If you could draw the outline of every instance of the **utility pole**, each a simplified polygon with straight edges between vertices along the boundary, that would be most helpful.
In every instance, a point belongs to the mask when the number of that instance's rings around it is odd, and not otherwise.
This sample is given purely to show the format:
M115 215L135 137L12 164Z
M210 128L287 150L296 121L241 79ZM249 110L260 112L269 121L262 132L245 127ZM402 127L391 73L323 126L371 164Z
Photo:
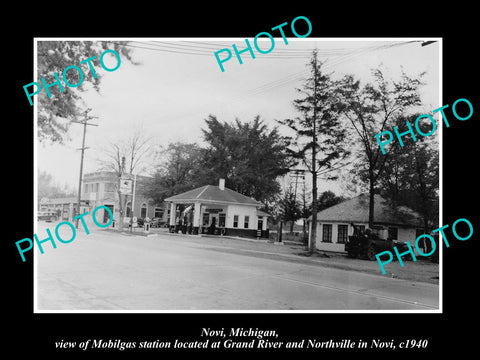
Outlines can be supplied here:
M310 241L309 248L310 252L314 252L316 250L317 222L317 185L316 154L317 130L316 126L317 118L317 105L318 101L317 96L317 81L318 83L317 74L318 71L317 66L317 53L315 50L313 61L314 78L313 109L313 116L312 123L313 127L312 152L312 163L311 167L312 179L312 219L311 226Z
M304 182L305 180L305 174L304 176L305 170L299 169L294 169L293 172L294 170L293 174L290 174L290 177L295 177L294 200L295 201L296 201L297 189L298 183L298 179L301 178Z
M132 199L131 206L131 211L130 223L131 225L130 230L132 233L133 229L133 219L135 199L136 183L136 174L134 174L133 187Z
M72 120L72 122L83 124L83 130L82 147L76 150L81 150L80 172L79 175L78 195L77 202L77 216L80 215L81 197L82 180L83 170L84 150L88 148L85 145L86 129L87 125L92 126L99 126L95 124L88 123L88 121L96 118L98 118L93 116L88 116L88 114L91 110L90 108L86 109L83 114L85 119L79 121L77 120ZM75 225L76 229L78 229L78 223L79 219L77 217Z
M305 183L305 170L299 169L291 169L292 173L288 175L292 178L295 177L294 197L294 203L296 207L296 200L298 184L299 177L303 182L304 185ZM293 230L295 221L291 221L290 229L290 233L293 233ZM291 190L291 183L290 185L290 192Z

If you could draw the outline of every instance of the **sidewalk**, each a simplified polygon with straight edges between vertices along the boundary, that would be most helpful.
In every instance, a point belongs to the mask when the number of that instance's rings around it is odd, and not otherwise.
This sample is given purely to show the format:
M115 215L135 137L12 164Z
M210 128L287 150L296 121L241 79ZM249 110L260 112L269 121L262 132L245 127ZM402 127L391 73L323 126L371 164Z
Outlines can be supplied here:
M157 231L146 234L139 228L135 232L106 229L104 231L115 233L125 236L152 237L165 238L175 238L179 241L185 241L214 251L259 257L297 262L304 264L329 267L352 271L358 271L384 277L389 277L412 281L424 282L434 284L439 284L439 264L427 260L419 259L415 262L405 260L402 268L397 260L385 265L386 274L383 276L377 261L349 258L344 254L316 250L312 255L303 245L292 242L278 244L266 239L261 240L236 237L208 235L192 235L169 233L167 229L154 229Z

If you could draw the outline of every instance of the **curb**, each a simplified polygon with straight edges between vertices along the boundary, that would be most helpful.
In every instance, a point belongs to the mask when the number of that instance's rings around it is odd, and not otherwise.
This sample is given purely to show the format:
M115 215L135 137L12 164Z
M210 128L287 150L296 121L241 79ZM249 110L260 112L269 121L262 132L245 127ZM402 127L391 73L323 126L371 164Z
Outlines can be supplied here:
M167 232L163 233L156 233L159 234L163 234L173 236L185 236L193 238L200 238L221 239L227 239L238 240L257 243L263 243L261 244L269 243L269 239L264 239L260 240L248 238L231 236L225 235L218 235L200 234L196 235L188 234L182 234Z

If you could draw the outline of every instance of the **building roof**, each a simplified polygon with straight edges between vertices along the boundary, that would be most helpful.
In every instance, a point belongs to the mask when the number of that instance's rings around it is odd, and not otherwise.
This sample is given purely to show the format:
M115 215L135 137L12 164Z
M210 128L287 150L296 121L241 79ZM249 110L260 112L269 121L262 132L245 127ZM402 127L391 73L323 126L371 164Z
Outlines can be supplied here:
M222 191L218 186L210 185L206 185L168 198L164 201L183 203L195 202L199 201L205 203L220 203L237 204L255 206L261 206L262 204L255 200L225 187Z
M118 181L118 173L113 171L96 171L94 172L87 173L83 175L83 182L98 182L103 181L110 182L114 182ZM145 181L152 178L149 176L137 174L136 176L137 182ZM122 177L127 178L133 179L135 175L125 173Z
M49 198L45 197L40 200L40 204L44 205L47 204L53 204L55 205L62 204L77 203L78 198L76 197L71 197L53 198Z
M257 210L257 216L270 217L270 214L267 213L263 211L259 210Z
M317 215L317 221L324 222L334 221L339 222L368 223L369 213L369 194L363 194L318 212ZM408 207L402 206L394 208L390 206L384 198L377 194L374 197L375 204L374 211L374 223L380 225L394 225L406 227L422 227L423 223L420 215Z

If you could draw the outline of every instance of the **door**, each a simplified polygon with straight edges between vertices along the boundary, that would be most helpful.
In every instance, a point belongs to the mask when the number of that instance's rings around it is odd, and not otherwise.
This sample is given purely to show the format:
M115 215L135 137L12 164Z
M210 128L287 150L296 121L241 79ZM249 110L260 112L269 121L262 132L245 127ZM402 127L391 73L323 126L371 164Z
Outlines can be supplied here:
M70 206L69 204L65 204L63 205L62 214L62 220L64 220L68 221L70 217L70 212L69 210Z
M210 214L210 221L208 233L212 235L218 233L218 229L219 217L218 213L214 213L216 214Z
M214 225L216 229L217 226L218 228L219 220L219 214L210 214L210 226Z
M258 230L263 230L263 217L258 217L257 231Z
M107 210L104 209L103 223L105 224L109 222L110 220L110 215ZM103 205L110 209L110 210L113 215L114 211L114 206L112 205Z

